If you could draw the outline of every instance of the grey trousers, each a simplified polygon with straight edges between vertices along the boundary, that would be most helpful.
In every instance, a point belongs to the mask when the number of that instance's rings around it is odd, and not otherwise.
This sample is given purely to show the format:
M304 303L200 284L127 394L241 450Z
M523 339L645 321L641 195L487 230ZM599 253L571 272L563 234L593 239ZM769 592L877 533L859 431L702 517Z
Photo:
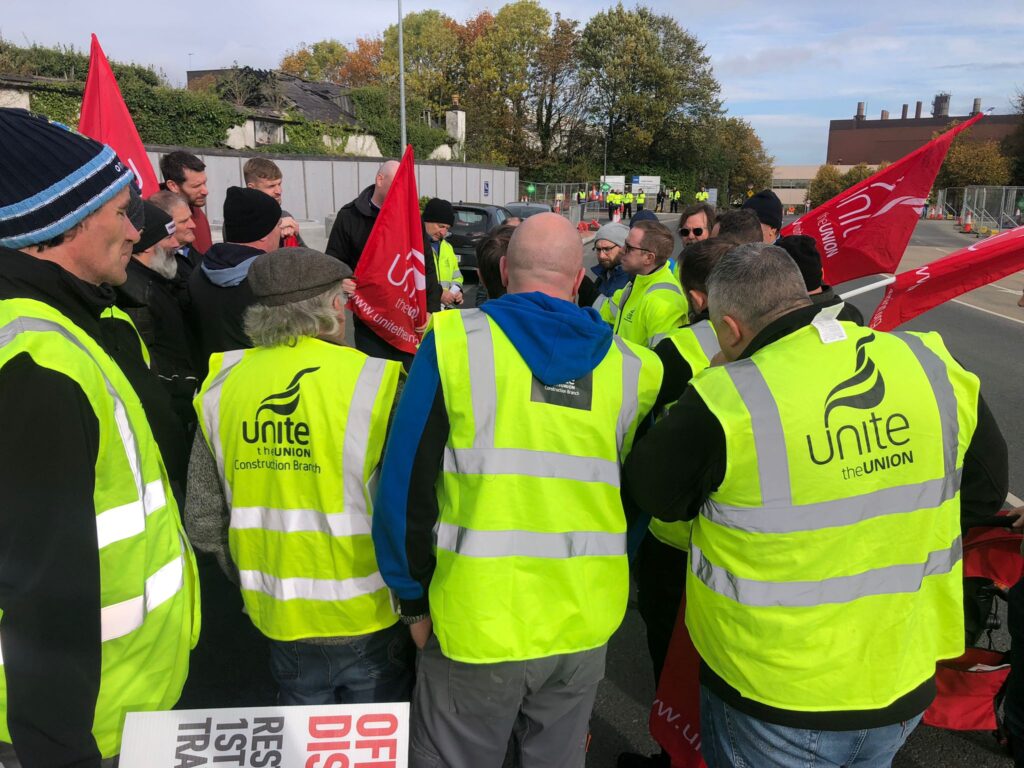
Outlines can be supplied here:
M518 662L505 662L490 664L468 664L444 658L435 636L420 653L411 711L410 768L501 768L512 736L515 765L521 768L583 768L589 724L598 684L604 676L606 645L589 651Z

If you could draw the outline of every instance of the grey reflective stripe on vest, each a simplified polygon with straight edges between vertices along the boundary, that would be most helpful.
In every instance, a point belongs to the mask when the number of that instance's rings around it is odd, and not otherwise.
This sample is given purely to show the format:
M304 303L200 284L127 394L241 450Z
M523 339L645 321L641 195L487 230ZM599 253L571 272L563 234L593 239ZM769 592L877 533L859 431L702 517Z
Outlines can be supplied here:
M386 371L387 361L370 357L365 360L356 382L346 418L342 463L345 512L357 515L367 515L366 485L363 478L374 407Z
M650 343L650 348L653 349L660 343L666 339L670 335L667 333L659 333L652 337Z
M469 557L512 557L516 556L558 559L592 556L620 556L626 554L626 533L577 531L546 533L515 530L489 530L469 529L448 523L440 523L437 527L437 548Z
M462 317L467 336L471 398L475 428L474 444L471 449L445 449L445 470L473 474L520 474L541 477L561 477L619 485L619 462L587 457L581 457L560 453L495 447L495 424L498 399L492 331L487 315L479 309L462 311ZM625 438L639 410L639 386L642 362L621 338L613 337L622 357L622 399L617 425L617 449L621 453Z
M639 410L639 389L642 364L637 355L631 350L626 342L618 336L613 336L614 340L622 356L622 402L620 408L617 430L617 446L620 456L624 446L625 438L631 425L636 418Z
M872 518L913 512L922 509L934 508L954 498L960 487L961 472L956 470L953 474L925 482L888 488L866 494L840 499L802 505L757 507L753 508L727 506L708 499L701 513L716 524L753 533L791 533L818 530L855 524Z
M922 367L934 392L938 406L942 433L944 475L926 482L888 488L852 497L794 506L789 479L786 446L777 405L761 373L751 359L743 360L726 367L750 414L759 470L762 505L750 508L723 505L709 498L701 513L718 525L754 533L790 533L850 525L869 519L937 507L953 499L959 491L962 471L957 468L959 425L956 398L945 363L915 335L896 332L897 337L906 343Z
M703 320L688 327L693 333L704 355L710 360L721 351L720 344L711 322Z
M620 470L618 462L588 457L582 457L559 453L507 448L488 448L454 449L447 448L444 455L444 471L470 475L520 475L534 477L567 479L585 482L599 482L618 487L620 482Z
M707 560L698 546L691 541L690 553L691 571L703 584L716 593L741 604L756 607L782 607L793 608L846 603L868 596L911 593L919 590L925 577L949 573L962 558L962 543L959 535L949 548L931 552L923 563L900 564L874 569L851 575L815 581L797 581L775 582L742 578Z
M314 532L336 537L348 537L358 535L370 535L372 523L369 514L348 512L327 514L311 509L281 509L254 507L236 507L230 511L230 527L235 530L258 529L284 533L307 532Z
M611 303L611 305L614 309L615 306L610 297L604 294L599 294L593 303L592 307L599 312L605 303Z
M791 506L791 487L785 437L778 406L761 372L753 360L748 358L732 363L725 368L750 415L752 435L754 441L763 507L787 507Z
M896 332L891 334L905 342L912 351L922 367L935 395L942 426L944 467L946 476L953 476L957 471L957 461L959 445L959 423L957 399L950 379L947 366L937 354L925 345L920 337L904 332Z
M440 287L445 290L449 290L452 286L452 282L450 281L438 281Z
M682 295L682 291L679 285L669 282L663 282L661 283L655 283L647 287L645 291L645 295L657 290L668 290Z
M280 601L298 599L337 602L373 594L387 587L379 571L366 576L338 580L305 578L279 578L263 572L254 570L240 570L239 575L241 588L266 594Z
M103 379L106 390L113 402L115 423L136 488L138 501L107 510L98 511L96 517L98 549L145 532L145 518L167 504L162 478L145 485L143 481L141 453L130 422L125 405L102 367L85 345L66 328L58 323L40 318L18 317L0 329L0 346L8 344L24 332L56 333L76 346L94 362ZM100 608L101 630L101 641L105 642L129 634L142 626L147 614L175 596L184 586L184 557L179 555L167 563L146 579L140 595L118 603Z
M613 320L621 319L620 316L623 312L625 307L632 292L634 285L632 279L622 290L618 304L615 303L614 298L610 299L611 305L611 315ZM615 324L615 331L618 332L618 324Z
M220 412L220 405L224 382L230 372L243 358L245 350L232 350L223 353L221 367L204 396L204 415L209 434L209 438L215 460L218 467L226 502L230 508L232 501L232 492L229 484L224 481L226 475L223 448L219 432Z

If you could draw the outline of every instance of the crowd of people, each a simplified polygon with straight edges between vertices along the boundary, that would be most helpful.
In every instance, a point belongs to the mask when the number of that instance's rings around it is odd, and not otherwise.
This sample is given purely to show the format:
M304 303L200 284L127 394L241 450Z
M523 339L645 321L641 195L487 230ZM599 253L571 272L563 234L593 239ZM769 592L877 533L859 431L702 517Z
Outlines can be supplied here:
M0 456L0 763L33 767L115 765L126 712L189 707L411 701L410 766L583 766L609 639L624 618L633 569L655 681L660 677L680 605L701 662L701 743L708 766L888 765L935 695L935 663L963 652L962 532L971 521L997 513L1007 495L1007 449L975 376L956 362L937 333L876 332L823 281L820 256L811 237L782 235L782 205L768 189L719 214L704 197L678 211L679 254L671 231L649 209L599 228L591 244L599 264L587 273L579 232L554 212L502 224L477 246L480 295L470 309L459 264L445 238L456 217L449 201L431 199L422 211L430 318L415 356L396 349L356 319L353 348L346 345L346 301L359 288L354 273L399 164L385 161L372 184L339 211L324 254L304 246L298 222L281 209L282 172L267 158L252 159L223 201L223 242L210 236L205 166L181 150L161 157L162 191L142 201L130 170L110 148L19 110L0 109ZM669 765L668 755L620 755L621 767Z

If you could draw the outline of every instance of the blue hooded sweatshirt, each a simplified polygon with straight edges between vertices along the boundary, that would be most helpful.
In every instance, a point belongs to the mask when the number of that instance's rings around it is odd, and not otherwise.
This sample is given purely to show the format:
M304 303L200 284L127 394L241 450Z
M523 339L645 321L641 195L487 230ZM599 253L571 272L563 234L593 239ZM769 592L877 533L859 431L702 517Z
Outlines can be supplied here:
M424 542L430 543L430 537L421 534L432 529L439 513L434 488L449 430L441 389L434 334L429 332L417 352L392 423L373 515L373 535L378 565L387 584L401 598L403 615L410 616L428 612L426 590L433 568L433 553L425 551ZM482 309L503 331L540 382L552 386L585 376L602 362L612 343L612 331L595 310L534 292L508 295L488 302Z

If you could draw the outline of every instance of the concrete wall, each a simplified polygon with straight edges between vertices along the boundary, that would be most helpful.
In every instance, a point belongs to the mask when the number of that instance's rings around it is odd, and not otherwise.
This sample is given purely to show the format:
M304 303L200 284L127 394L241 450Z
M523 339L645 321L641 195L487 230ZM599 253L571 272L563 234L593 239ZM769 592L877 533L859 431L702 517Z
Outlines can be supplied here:
M209 197L206 213L213 224L221 223L223 202L228 186L243 186L242 169L246 161L253 156L267 157L277 163L283 174L283 207L299 220L322 220L358 195L361 190L372 184L381 161L352 158L332 158L204 149L193 149L194 154L201 158L207 167ZM453 202L474 202L501 205L517 200L519 169L513 168L420 161L416 164L418 196L443 197ZM160 180L159 157L175 148L147 146L147 153Z

